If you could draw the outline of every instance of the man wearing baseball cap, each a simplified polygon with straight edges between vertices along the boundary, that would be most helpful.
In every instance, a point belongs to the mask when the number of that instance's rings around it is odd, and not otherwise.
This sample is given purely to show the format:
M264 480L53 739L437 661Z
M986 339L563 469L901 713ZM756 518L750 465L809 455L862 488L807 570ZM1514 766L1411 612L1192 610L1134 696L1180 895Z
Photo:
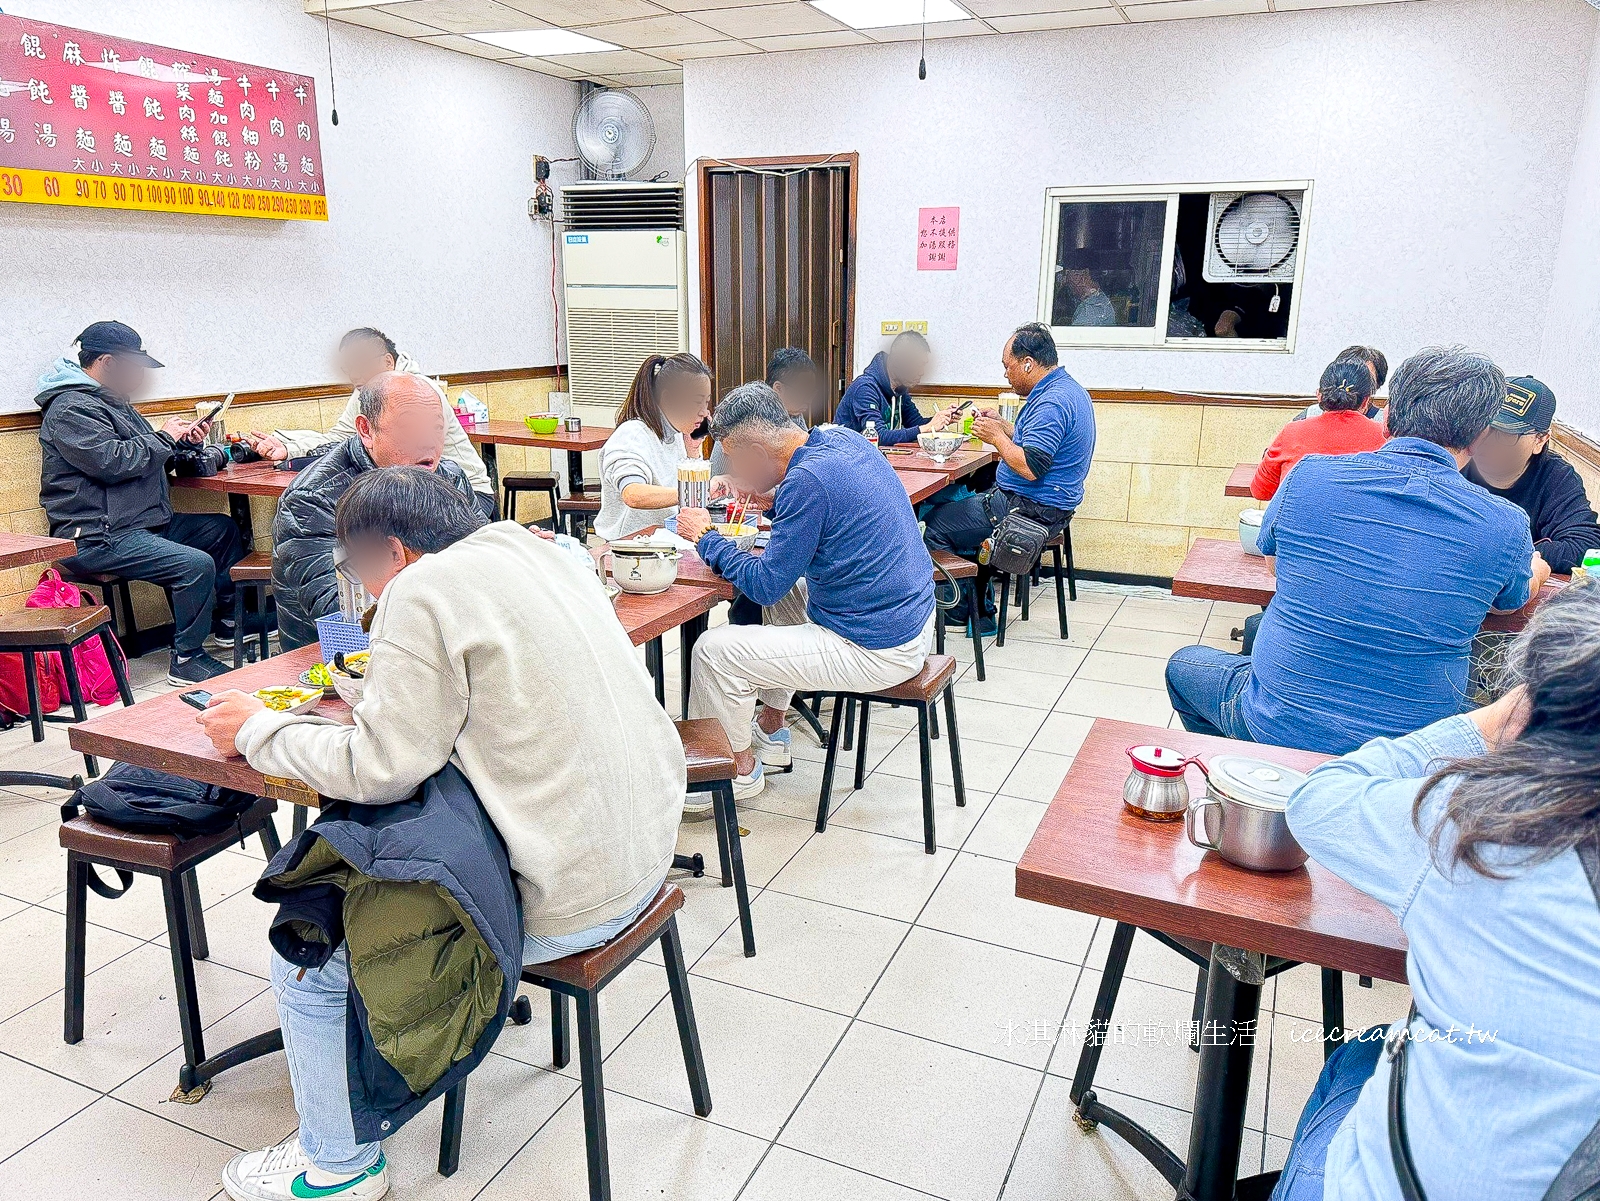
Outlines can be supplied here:
M1530 376L1508 379L1506 399L1488 429L1472 449L1472 457L1462 471L1468 480L1521 507L1528 515L1535 547L1555 573L1567 573L1582 561L1586 549L1600 548L1600 528L1578 472L1549 446L1549 432L1556 409L1555 395L1545 384Z
M208 632L227 638L236 632L212 621L219 598L223 615L231 612L232 585L227 570L244 555L238 527L227 515L174 513L168 495L167 468L187 465L201 455L207 424L173 416L157 430L133 407L132 399L145 390L149 369L163 366L144 349L138 332L121 322L101 320L78 335L76 360L64 355L40 380L42 474L40 498L54 536L75 539L78 551L66 564L78 573L106 572L170 589L176 629L168 679L173 684L199 683L228 669L201 649Z

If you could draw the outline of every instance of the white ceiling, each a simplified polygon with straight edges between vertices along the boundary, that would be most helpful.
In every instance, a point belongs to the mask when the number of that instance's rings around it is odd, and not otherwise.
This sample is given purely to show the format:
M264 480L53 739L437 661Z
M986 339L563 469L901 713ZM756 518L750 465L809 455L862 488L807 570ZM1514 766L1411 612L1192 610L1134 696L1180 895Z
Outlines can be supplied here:
M587 79L611 86L638 86L681 82L681 63L688 59L911 40L919 36L917 25L854 31L802 0L342 0L302 0L306 12L321 16L325 7L332 18L567 79ZM1174 19L1292 11L1408 0L957 0L973 19L929 24L928 38L1010 33ZM462 35L554 27L573 29L623 48L615 51L544 58L522 56Z

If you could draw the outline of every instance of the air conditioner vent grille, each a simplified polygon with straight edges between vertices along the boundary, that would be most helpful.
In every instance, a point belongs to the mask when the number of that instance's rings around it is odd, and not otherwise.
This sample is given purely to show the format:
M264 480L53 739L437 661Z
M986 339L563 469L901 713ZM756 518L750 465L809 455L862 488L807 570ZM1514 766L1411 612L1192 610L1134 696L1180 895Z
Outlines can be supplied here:
M612 229L684 229L684 198L682 184L663 184L598 183L567 186L562 189L562 218L568 230Z
M569 383L573 403L616 407L622 404L641 363L652 353L672 354L682 350L680 316L676 310L634 310L568 309L567 322Z

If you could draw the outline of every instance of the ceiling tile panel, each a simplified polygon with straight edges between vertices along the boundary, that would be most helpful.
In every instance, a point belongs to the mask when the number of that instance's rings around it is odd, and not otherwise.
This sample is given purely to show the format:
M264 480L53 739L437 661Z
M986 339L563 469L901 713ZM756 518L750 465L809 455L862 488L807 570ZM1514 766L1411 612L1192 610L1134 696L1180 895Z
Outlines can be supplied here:
M812 5L796 0L783 3L758 4L745 7L696 12L692 15L696 21L734 37L747 38L837 31L847 28Z
M443 32L434 27L401 17L394 16L377 8L365 8L329 13L332 19L340 22L359 25L383 32L411 38L435 35Z
M670 70L673 64L636 50L622 50L558 56L548 56L546 60L590 74L609 74Z
M1074 28L1123 23L1124 17L1114 8L1077 11L989 17L987 23L1000 33L1012 33Z
M926 27L926 38L933 39L991 34L993 30L981 20L971 20L929 23ZM922 27L918 25L908 25L861 30L875 42L892 42L918 40L922 35Z
M764 51L784 51L824 48L871 43L864 34L851 30L752 38L748 40Z
M732 39L724 40L666 47L653 47L649 53L672 62L680 62L690 59L720 57L757 53L761 52L748 42Z
M381 11L453 33L471 33L541 28L543 23L497 0L401 0L401 2L382 5Z
M571 28L592 24L616 22L658 15L663 9L648 0L499 0L504 4L528 15L558 26Z
M1268 11L1268 0L1170 0L1164 3L1124 4L1124 11L1131 21L1162 20L1264 13Z
M986 19L998 16L1028 15L1051 12L1116 9L1116 4L1111 0L960 0L962 6L977 17Z
M661 14L652 17L637 20L583 27L583 34L629 48L645 48L721 40L723 34L685 16L674 14Z

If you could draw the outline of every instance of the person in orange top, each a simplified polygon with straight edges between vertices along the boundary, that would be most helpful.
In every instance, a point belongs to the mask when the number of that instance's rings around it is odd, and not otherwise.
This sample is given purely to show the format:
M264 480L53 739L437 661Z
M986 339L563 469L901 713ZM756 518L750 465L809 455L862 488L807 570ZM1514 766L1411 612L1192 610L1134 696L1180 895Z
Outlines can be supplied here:
M1251 496L1263 503L1271 499L1294 464L1309 454L1342 455L1377 450L1388 438L1381 421L1365 417L1365 409L1374 389L1373 375L1365 362L1340 358L1327 366L1320 379L1318 397L1322 413L1312 420L1289 422L1267 449L1251 483Z

